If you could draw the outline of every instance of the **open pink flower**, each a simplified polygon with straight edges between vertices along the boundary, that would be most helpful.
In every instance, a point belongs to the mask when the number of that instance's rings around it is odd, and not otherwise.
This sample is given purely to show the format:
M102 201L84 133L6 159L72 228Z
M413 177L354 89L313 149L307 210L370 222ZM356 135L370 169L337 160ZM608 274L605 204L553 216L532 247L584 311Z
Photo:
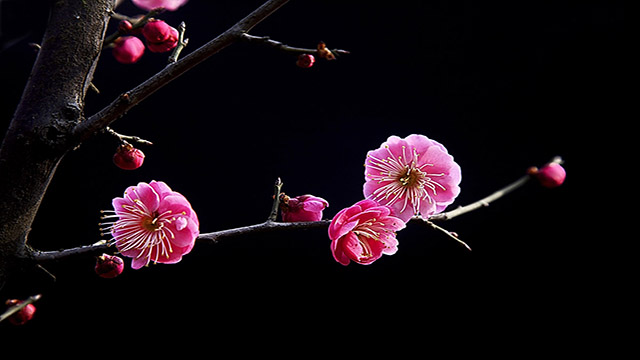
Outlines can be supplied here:
M133 3L138 7L145 10L150 10L158 8L163 8L168 11L174 11L188 2L188 0L132 0Z
M394 215L405 221L416 215L426 218L445 209L456 198L460 191L459 184L461 180L461 169L443 145L422 135L413 134L403 139L392 135L379 149L368 152L365 164L365 176L364 193L365 197L392 208Z
M352 206L341 210L332 220L328 230L329 237L332 241L331 250L335 260L344 265L348 265L351 259L360 264L371 264L384 254L391 255L397 251L397 242L395 232L404 228L405 224L402 220L391 215L391 209L387 206L380 205L374 201L366 199L358 202Z
M116 222L109 222L110 226L102 230L109 230L117 248L122 255L132 258L132 268L138 269L148 264L152 261L158 263L178 263L184 255L190 252L199 233L199 222L197 216L184 196L177 192L171 190L164 182L152 181L148 184L141 181L138 185L127 188L123 197L118 197L113 199L114 214L103 216L103 218L117 218Z
M280 206L283 222L296 222L319 221L322 219L323 210L330 205L328 203L325 199L311 195L302 195L291 198L283 194L284 196L281 195L281 200Z

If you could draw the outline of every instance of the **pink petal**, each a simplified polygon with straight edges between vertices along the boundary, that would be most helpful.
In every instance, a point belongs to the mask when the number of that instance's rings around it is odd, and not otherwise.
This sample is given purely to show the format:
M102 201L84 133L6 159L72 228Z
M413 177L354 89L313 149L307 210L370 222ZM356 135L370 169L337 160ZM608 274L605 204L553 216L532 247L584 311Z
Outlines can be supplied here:
M358 222L357 220L350 220L349 212L354 212L354 207L350 207L342 210L335 216L330 225L328 230L329 234L329 238L333 240L337 240L352 230L357 226ZM356 214L359 209L355 209Z
M174 237L170 239L170 242L180 247L184 247L189 245L194 242L199 233L198 226L197 224L190 220L186 220L186 217L181 217L181 218L168 225L168 226L173 233ZM185 219L186 223L182 229L178 231L177 221L181 219Z
M163 213L167 211L171 211L171 214L175 215L184 213L185 215L189 215L192 213L192 209L188 201L183 196L178 193L174 193L163 198L158 208L158 213Z
M160 202L160 198L158 194L149 184L142 182L134 189L132 196L130 197L139 199L146 207L150 212L155 212L158 208Z
M157 193L159 195L161 199L168 195L172 194L173 192L169 186L165 183L161 181L157 181L153 180L149 184Z
M303 203L303 209L306 211L313 212L317 212L322 211L327 207L328 203L322 199L318 200L314 200L308 200Z

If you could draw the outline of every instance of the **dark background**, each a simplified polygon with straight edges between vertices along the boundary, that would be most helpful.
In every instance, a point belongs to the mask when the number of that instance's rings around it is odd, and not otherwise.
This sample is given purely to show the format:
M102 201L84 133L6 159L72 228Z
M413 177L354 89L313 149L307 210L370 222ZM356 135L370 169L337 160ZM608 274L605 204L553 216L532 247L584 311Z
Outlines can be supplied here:
M196 334L208 338L204 346L224 346L229 338L270 344L272 349L314 339L327 346L342 342L365 351L399 341L388 333L410 328L425 350L445 337L457 347L468 347L482 336L488 349L501 349L507 344L537 351L566 342L566 333L582 332L602 316L575 306L598 291L606 252L592 258L592 250L603 251L585 232L597 195L611 183L600 177L593 146L604 147L605 132L621 114L623 8L614 2L520 1L388 1L292 1L251 31L294 46L313 47L322 40L330 47L352 51L334 62L319 61L310 70L295 67L295 56L252 45L235 44L170 84L113 124L114 130L154 141L154 146L139 146L148 157L138 171L121 171L110 162L118 141L107 135L97 135L65 158L52 182L30 236L30 245L47 250L91 244L99 239L99 213L129 185L161 179L188 198L200 219L202 233L263 222L269 214L274 179L282 177L287 195L313 194L329 200L326 219L362 198L363 162L367 151L378 147L389 135L423 134L444 144L463 169L462 190L454 206L476 201L521 176L529 166L543 164L557 154L564 157L568 174L565 186L550 190L531 184L486 208L442 224L474 248L472 253L435 231L413 224L398 234L399 252L368 266L339 264L332 259L326 230L309 230L226 239L218 244L200 244L177 265L156 265L136 271L128 266L118 279L101 279L93 273L94 258L80 258L45 267L58 278L54 284L42 273L7 287L3 298L43 293L35 319L20 329L0 323L0 333L66 340L90 336L134 343L128 337L149 336L157 341L185 342ZM1 1L1 130L7 127L36 56L26 43L39 42L47 19L46 5L37 1ZM185 20L190 53L260 5L261 1L191 1L186 7L160 16L173 26ZM87 95L86 115L92 114L162 68L167 56L147 52L136 65L120 65L105 50L93 81L102 93ZM126 1L119 11L130 16L141 12ZM354 333L365 333L364 344L349 344Z

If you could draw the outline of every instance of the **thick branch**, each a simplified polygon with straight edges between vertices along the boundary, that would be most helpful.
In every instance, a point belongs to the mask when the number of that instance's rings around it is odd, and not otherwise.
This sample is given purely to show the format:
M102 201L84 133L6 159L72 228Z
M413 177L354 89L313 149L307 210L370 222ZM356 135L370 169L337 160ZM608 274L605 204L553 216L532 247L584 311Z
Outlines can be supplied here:
M122 94L112 103L78 125L73 132L76 143L81 142L120 117L130 109L164 86L184 73L241 38L243 34L249 31L287 2L289 0L269 0L249 15L234 25L222 34L183 58L168 65L162 70L138 86Z
M59 0L51 3L51 15L34 66L0 148L0 216L0 287L4 277L28 260L27 236L44 195L59 162L69 148L68 135L82 118L85 94L90 85L100 52L113 0L84 1L80 0Z

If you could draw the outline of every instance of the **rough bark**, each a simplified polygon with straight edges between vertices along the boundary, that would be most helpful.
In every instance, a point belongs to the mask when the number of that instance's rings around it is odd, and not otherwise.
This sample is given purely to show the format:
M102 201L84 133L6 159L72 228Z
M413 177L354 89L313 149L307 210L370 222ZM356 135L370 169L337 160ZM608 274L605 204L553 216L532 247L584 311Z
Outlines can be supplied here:
M49 22L35 63L20 101L0 149L0 221L0 286L4 281L9 271L30 261L31 257L26 244L28 234L39 206L59 162L72 145L70 133L74 127L84 119L84 98L92 78L100 53L110 11L113 7L115 0L59 0L52 2Z

